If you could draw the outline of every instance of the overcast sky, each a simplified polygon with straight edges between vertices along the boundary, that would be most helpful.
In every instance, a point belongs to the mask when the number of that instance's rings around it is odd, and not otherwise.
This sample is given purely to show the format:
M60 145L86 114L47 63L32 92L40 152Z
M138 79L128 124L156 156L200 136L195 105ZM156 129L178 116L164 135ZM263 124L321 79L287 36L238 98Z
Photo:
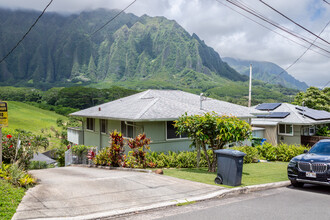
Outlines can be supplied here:
M298 39L293 37L253 16L222 0L218 1L240 12L273 30L295 41L295 43L253 22L215 0L137 0L127 11L137 15L164 16L169 19L175 20L190 33L196 33L207 45L212 47L223 57L231 57L243 59L273 62L285 69L297 59L310 45ZM325 1L321 0L263 0L309 30L318 35L330 20L330 0ZM330 54L313 46L295 65L288 70L289 74L311 86L323 87L330 79ZM54 0L48 11L64 13L77 13L84 10L90 10L100 8L123 9L133 0ZM292 23L264 5L258 0L240 0L247 6L254 9L263 15L303 36L312 42L315 37ZM49 0L0 0L0 7L15 9L19 8L41 10L48 4ZM320 36L330 43L330 23ZM317 45L330 52L330 44L317 39ZM296 44L297 42L305 47Z

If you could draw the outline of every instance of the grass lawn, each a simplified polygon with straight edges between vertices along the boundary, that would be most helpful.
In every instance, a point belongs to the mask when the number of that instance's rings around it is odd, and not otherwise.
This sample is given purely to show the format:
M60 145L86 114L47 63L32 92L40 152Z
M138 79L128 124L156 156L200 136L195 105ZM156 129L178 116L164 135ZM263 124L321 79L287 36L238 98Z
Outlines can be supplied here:
M278 182L288 180L287 175L287 168L288 162L269 162L267 163L257 163L245 164L243 165L242 184L241 186L245 186L262 184L267 183ZM211 173L207 172L207 168L183 168L179 169L164 169L164 175L175 177L203 183L215 185L214 180L216 176L216 173ZM226 187L230 187L232 186L220 185Z
M55 112L48 111L20 102L12 101L8 101L8 116L9 124L8 129L23 129L32 132L36 134L41 134L41 129L48 129L52 126L57 128L56 121L59 118L66 120L66 117L55 113Z
M56 120L59 118L66 120L67 118L54 112L49 111L38 108L25 103L13 101L8 101L8 117L9 123L8 129L23 129L27 131L30 131L35 134L42 134L41 130L44 129L44 136L49 134L53 137L50 140L50 149L56 147L60 144L60 140L54 137L56 135L49 129L53 126L56 130L60 129L57 127Z
M25 193L25 189L23 188L15 187L5 181L0 179L0 219L6 220L10 220L14 214Z

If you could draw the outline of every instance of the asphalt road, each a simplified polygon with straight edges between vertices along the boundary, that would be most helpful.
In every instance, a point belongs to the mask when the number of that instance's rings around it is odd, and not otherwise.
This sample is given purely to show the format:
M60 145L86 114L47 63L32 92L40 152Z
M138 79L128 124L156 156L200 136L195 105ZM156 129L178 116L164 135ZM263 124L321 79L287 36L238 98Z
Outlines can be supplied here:
M234 219L254 219L252 220L261 219L294 219L305 220L316 219L320 220L325 219L330 219L330 187L307 185L303 188L295 188L291 186L287 187L268 190L226 198L219 198L188 205L177 207L172 207L126 216L120 216L121 219L165 219L169 220L178 219L182 220L221 219L229 220Z

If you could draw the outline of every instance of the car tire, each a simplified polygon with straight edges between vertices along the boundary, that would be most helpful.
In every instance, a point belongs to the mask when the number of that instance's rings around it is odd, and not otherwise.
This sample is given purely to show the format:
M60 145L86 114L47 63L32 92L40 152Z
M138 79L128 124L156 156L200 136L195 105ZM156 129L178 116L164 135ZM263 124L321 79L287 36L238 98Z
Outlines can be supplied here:
M304 185L304 183L298 182L295 180L291 180L291 185L295 187L303 187Z
M217 176L214 181L216 185L217 184L222 184L223 182L223 180L221 176Z

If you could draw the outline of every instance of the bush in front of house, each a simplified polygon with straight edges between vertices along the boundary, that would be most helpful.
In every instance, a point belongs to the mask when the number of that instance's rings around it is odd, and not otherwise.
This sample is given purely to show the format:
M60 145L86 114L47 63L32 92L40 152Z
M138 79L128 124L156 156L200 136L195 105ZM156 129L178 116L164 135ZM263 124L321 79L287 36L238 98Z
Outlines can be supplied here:
M244 157L244 163L254 163L258 162L259 158L259 156L258 151L256 147L248 146L242 146L240 147L235 147L231 148L231 149L240 151L245 153L247 155L245 156Z
M85 161L83 160L87 160L87 158L88 150L92 148L92 146L78 145L75 145L71 146L71 147L73 155L77 156L78 158L78 164L81 164ZM70 148L70 146L67 147Z
M271 145L270 143L264 142L264 144L263 145L259 145L255 147L245 146L231 148L233 149L241 151L247 154L244 158L244 163L247 163L256 162L260 159L266 160L269 161L277 161L288 162L294 157L298 155L303 154L304 150L308 150L309 149L304 146L300 145L294 145L280 144L276 146Z
M108 147L101 149L98 153L94 158L93 161L95 165L104 166L110 166L111 162L110 158L109 154L110 156L110 148Z
M16 186L27 188L34 186L36 183L36 179L34 178L19 166L18 163L9 164L5 164L3 163L0 170L0 178L1 178L7 181L13 185Z
M197 151L190 151L174 152L170 151L167 153L151 152L147 153L146 158L147 158L147 162L150 168L155 168L153 167L162 168L196 168L197 166ZM208 167L208 164L204 152L201 152L201 155L199 165L201 167ZM207 151L210 158L211 156L212 158L213 153L212 149Z
M30 132L25 131L21 129L11 130L7 129L3 131L2 141L2 152L3 162L9 164L17 163L20 168L27 170L30 163L30 161L33 157L34 153L36 153L41 144L40 140L41 136L37 137Z
M146 151L150 149L150 145L149 147L151 141L149 137L148 139L145 134L139 134L139 135L134 138L135 139L130 139L128 142L128 146L129 146L131 150L128 155L128 156L126 159L128 160L124 162L124 166L127 164L131 167L147 168Z

